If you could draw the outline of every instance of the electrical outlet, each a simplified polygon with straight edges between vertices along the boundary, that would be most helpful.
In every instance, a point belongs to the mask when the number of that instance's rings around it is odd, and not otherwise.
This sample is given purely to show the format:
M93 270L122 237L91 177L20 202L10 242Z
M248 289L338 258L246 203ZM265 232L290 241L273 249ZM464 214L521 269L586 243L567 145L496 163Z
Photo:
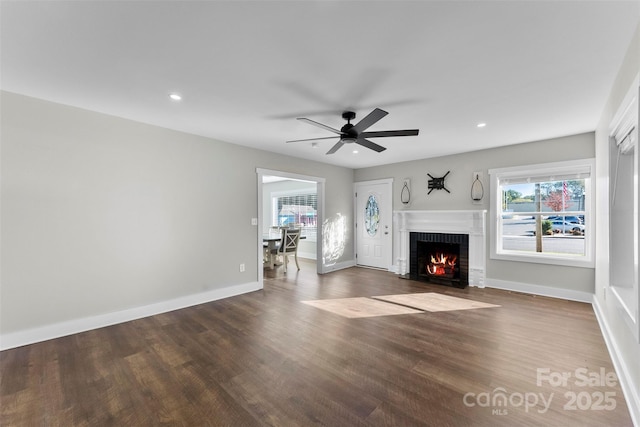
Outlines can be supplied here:
M256 218L251 218L251 225L255 225L254 226L258 225L258 219Z
M245 272L245 265L246 264L242 263L239 266L239 271L241 272Z

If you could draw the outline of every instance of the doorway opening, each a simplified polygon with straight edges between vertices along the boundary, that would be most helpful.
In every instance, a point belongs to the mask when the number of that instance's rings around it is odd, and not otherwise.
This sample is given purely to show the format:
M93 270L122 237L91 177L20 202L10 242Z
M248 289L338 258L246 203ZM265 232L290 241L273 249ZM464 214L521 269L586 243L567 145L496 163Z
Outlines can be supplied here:
M263 255L263 236L268 233L270 227L277 226L289 226L293 224L300 227L303 239L299 241L298 257L314 260L318 274L323 274L322 256L317 254L322 254L322 223L324 216L324 178L314 177L282 171L262 169L257 169L258 200L258 281L262 285L264 278L264 272L262 267Z

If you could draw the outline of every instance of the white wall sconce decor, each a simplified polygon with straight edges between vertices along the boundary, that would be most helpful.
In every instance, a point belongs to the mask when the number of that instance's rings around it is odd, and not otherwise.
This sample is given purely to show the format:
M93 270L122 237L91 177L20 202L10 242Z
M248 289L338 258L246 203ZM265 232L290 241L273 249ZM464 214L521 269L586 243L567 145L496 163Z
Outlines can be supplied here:
M479 172L473 172L473 181L471 187L471 197L474 204L479 204L482 200L484 196L484 188L481 179L482 174Z

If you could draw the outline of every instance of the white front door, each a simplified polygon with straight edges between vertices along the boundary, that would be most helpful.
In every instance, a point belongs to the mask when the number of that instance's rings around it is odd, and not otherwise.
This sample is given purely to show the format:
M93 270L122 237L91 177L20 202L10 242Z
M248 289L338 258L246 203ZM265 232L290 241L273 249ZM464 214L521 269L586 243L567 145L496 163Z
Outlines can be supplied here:
M355 183L356 231L356 265L388 269L392 266L392 179L362 182Z

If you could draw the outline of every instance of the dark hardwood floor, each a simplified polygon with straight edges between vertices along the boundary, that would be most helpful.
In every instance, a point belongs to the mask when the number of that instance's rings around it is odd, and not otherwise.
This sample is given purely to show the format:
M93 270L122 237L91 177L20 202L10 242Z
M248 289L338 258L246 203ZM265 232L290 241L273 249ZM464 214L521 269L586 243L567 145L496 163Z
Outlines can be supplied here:
M265 290L15 349L0 352L0 425L5 426L308 426L628 426L632 425L620 386L612 377L613 367L591 306L586 304L491 289L457 289L406 280L390 273L358 267L318 276L312 263L302 261L301 270L265 272ZM410 293L434 292L496 304L502 307L350 319L301 303L310 300ZM569 372L566 384L552 382ZM586 385L583 376L592 380Z

